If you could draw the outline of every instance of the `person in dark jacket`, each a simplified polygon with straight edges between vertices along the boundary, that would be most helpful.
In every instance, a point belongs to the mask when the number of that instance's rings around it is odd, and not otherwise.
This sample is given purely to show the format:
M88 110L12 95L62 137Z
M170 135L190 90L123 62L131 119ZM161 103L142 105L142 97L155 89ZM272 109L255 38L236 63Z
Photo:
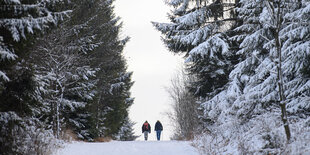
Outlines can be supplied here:
M146 140L147 142L148 137L148 133L151 133L151 128L150 124L146 121L145 122L142 126L142 133L144 133L145 142Z
M158 120L155 125L155 129L157 137L158 142L160 139L161 133L163 129L163 127L159 120Z

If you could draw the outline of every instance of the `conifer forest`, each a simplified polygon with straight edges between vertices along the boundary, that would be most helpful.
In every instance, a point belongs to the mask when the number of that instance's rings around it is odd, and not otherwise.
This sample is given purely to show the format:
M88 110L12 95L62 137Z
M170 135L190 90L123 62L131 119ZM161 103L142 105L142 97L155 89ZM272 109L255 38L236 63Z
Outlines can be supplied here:
M173 111L172 118L176 123L176 129L174 139L193 139L194 145L199 148L202 154L309 154L310 126L310 16L310 0L167 0L166 5L170 6L171 10L168 14L170 22L165 23L153 21L153 25L162 35L162 40L170 52L184 55L185 64L183 70L172 81L168 91L173 101Z
M131 79L132 73L127 71L127 66L122 51L129 37L120 38L119 34L122 24L119 17L115 16L113 11L112 0L30 0L0 0L0 124L1 128L0 135L0 154L12 155L23 154L46 154L62 144L62 140L68 139L68 134L80 140L93 141L102 137L107 137L117 140L134 140L135 138L132 127L134 123L128 118L128 109L134 103L129 90L134 83Z
M184 63L177 75L171 79L171 85L166 89L172 100L172 107L169 117L174 124L172 140L191 141L193 146L197 148L200 154L234 154L238 155L251 154L310 154L310 0L164 0L170 11L166 14L170 22L149 21L160 35L162 42L171 53L182 56ZM107 138L117 141L132 141L137 138L132 127L136 124L129 117L129 108L135 103L130 90L134 83L132 79L133 72L129 71L123 50L130 38L122 35L122 20L114 12L114 0L0 0L0 155L49 155L68 141L75 140L90 142L97 142Z

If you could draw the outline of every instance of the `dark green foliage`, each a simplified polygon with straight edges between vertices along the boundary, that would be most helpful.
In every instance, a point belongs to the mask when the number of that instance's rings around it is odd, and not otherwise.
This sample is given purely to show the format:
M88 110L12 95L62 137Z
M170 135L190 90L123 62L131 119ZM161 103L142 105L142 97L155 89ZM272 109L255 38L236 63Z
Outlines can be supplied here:
M33 80L33 74L31 70L27 69L21 70L23 69L19 70L15 70L17 71L15 73L14 71L15 77L11 79L12 80L4 84L4 86L3 90L0 94L0 111L3 112L14 111L20 116L30 116L33 114L32 109L38 107L38 103L34 97L33 93L35 89L36 84Z
M0 138L1 136L0 143L1 153L12 154L18 154L21 152L18 152L16 146L20 145L22 143L18 143L18 145L13 144L13 143L15 140L14 135L11 134L22 135L18 132L20 132L21 122L22 121L21 118L17 117L17 115L10 113L7 114L3 113L0 112L2 119L0 119L1 130L0 131ZM3 119L4 117L5 119L5 120ZM13 129L16 128L15 130Z
M43 111L44 107L36 90L38 89L38 84L35 79L33 66L27 61L27 58L32 51L31 47L36 39L40 35L64 18L66 13L57 11L63 11L67 7L61 7L64 9L51 9L60 6L57 4L63 4L64 1L52 1L59 3L49 7L45 7L50 4L48 0L44 2L36 0L20 1L20 3L8 0L0 2L0 75L0 106L1 145L0 147L1 153L8 154L42 154L50 148L54 146L51 139L53 139L53 135L51 135L49 130L44 130L44 123L38 121ZM44 3L47 5L38 5L38 3ZM46 144L45 141L50 141L50 144Z
M90 66L96 70L95 85L92 92L96 92L95 95L91 101L87 101L87 105L76 112L68 115L72 121L67 124L77 133L79 138L86 139L91 141L98 137L114 137L119 131L123 124L124 119L128 116L128 109L132 103L133 99L129 104L130 93L129 90L132 85L131 78L132 73L128 73L125 60L122 54L123 47L129 38L119 39L119 32L122 24L118 24L119 20L113 13L112 1L92 0L94 1L82 1L76 0L74 3L75 8L69 21L65 22L65 27L73 28L67 32L72 34L68 36L69 44L75 41L76 50L80 53L82 58L79 62Z
M218 61L217 60L213 60L209 58L200 56L200 55L193 56L194 62L195 63L187 65L187 69L191 74L196 75L196 80L191 83L188 90L197 96L204 97L209 96L213 96L210 94L215 94L228 82L228 74L231 70L232 68L230 63L226 60L225 64L218 65ZM219 74L215 74L216 71L220 71L223 73ZM219 55L219 57L222 57L225 63L223 56Z
M13 148L24 145L30 148L29 154L38 154L42 151L53 148L56 144L52 142L54 138L64 138L65 130L73 130L78 138L91 141L99 137L111 137L117 139L121 133L124 138L118 140L135 140L131 124L128 119L128 109L133 104L133 100L130 96L130 89L133 83L131 79L132 73L127 71L126 61L123 56L122 51L129 38L120 39L119 34L121 27L118 17L114 15L112 6L113 0L96 0L86 1L82 0L62 1L33 1L22 1L20 5L13 2L8 5L4 2L0 2L0 43L1 49L5 49L5 54L0 53L0 112L1 136L0 141L5 143L1 143L0 150L12 150L11 154L29 153L23 149L14 152ZM14 27L14 23L6 24L1 23L3 19L21 19L25 20L24 27L13 31L7 25ZM35 18L42 18L43 23L39 23L38 28L32 25L27 27L27 16ZM16 10L8 9L17 6L26 7L30 4L35 4L40 2L45 3L44 7ZM15 132L19 142L17 146L7 147L15 141L13 135L7 134L12 128L20 130ZM30 147L30 141L24 140L29 137L39 143L34 147ZM47 11L51 12L54 18L45 23ZM57 12L72 8L72 11L64 12ZM39 141L47 140L50 144ZM125 125L127 130L122 130ZM47 28L54 28L52 31ZM36 33L40 31L44 33Z

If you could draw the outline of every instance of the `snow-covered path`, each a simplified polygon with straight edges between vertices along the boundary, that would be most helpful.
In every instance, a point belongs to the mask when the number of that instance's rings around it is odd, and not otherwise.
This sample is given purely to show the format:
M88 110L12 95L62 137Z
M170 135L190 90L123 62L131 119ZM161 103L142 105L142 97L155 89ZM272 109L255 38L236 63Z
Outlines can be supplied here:
M128 142L112 141L114 142L100 143L91 143L75 142L71 144L67 144L63 149L58 150L57 155L199 155L198 151L190 145L190 142L170 141L134 141Z

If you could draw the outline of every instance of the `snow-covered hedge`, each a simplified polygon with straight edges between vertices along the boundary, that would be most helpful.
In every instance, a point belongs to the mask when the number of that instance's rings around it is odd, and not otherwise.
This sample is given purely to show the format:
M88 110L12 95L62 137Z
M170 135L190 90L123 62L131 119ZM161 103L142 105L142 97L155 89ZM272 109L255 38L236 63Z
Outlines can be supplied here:
M283 126L279 116L277 112L267 112L260 116L256 117L252 119L247 122L243 122L239 119L233 117L230 121L220 125L216 125L209 129L212 132L207 132L200 135L196 136L195 141L193 142L195 146L199 148L200 152L203 154L310 154L310 118L304 119L300 119L290 120L290 124L292 135L291 143L287 144Z
M58 147L62 146L62 140L56 140L53 135L51 130L46 130L40 127L43 123L39 123L37 119L33 118L22 118L18 116L15 112L0 112L0 124L1 128L0 133L0 147L1 153L9 155L24 154L38 155L49 154L53 152Z

